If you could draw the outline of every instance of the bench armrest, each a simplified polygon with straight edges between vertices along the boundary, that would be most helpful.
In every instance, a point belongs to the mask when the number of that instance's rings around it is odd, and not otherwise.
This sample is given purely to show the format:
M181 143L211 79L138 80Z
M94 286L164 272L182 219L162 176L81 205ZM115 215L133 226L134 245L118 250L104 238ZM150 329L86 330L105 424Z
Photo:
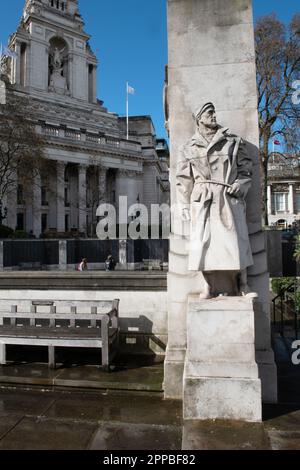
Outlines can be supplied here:
M118 307L119 309L119 299L114 299L112 303L112 309L107 314L107 315L109 318L109 324L114 328L118 328L118 324L119 312Z

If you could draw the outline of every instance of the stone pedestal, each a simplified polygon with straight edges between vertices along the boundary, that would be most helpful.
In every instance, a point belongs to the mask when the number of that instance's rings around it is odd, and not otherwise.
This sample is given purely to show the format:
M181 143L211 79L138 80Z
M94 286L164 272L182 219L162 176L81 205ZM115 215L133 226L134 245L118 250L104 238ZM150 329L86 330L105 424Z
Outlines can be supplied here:
M241 297L219 297L215 299L199 301L196 296L189 296L187 315L187 347L184 370L183 383L183 407L185 419L226 419L252 421L261 421L261 383L258 377L258 368L255 361L254 324L254 316L253 299Z
M6 105L6 87L5 82L0 79L0 104L4 105L5 103Z

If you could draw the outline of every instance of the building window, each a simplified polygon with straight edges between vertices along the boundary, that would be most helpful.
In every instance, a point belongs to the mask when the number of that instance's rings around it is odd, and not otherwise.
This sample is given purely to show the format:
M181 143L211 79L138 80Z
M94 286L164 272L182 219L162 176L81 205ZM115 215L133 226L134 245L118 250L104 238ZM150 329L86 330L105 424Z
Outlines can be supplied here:
M41 189L41 204L42 206L46 206L48 205L47 196L47 188L44 186L42 186Z
M42 232L43 233L47 230L48 226L48 215L46 214L42 214L41 218Z
M67 213L65 216L65 231L68 232L70 228L69 220L69 216Z
M19 205L23 205L24 203L23 190L23 186L19 184L18 183L17 192L17 204Z
M296 193L296 212L300 212L300 193Z
M60 9L63 11L65 10L65 3L64 1L56 0L49 0L49 4L50 6L55 8Z
M287 212L288 198L288 194L286 193L275 193L274 196L274 200L275 212Z
M68 187L65 187L64 197L65 201L65 207L70 207L69 198L69 191Z
M22 230L23 232L24 228L24 214L22 213L17 213L17 225L16 229L18 230Z

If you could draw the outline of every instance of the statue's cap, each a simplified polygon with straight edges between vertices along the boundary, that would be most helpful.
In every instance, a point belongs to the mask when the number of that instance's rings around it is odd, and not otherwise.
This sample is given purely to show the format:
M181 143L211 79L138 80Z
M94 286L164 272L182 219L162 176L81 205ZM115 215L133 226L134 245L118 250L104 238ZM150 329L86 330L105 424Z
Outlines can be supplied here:
M195 119L199 118L202 114L210 108L216 109L213 103L212 102L208 102L206 103L200 107L197 108L194 113L194 117Z

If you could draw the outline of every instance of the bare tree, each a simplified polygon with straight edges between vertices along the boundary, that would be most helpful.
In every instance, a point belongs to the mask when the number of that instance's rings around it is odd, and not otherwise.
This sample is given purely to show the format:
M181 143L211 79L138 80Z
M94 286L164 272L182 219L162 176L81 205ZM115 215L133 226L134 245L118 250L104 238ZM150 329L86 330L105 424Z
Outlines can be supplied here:
M53 162L47 159L44 154L44 142L43 137L37 134L33 118L30 113L30 106L27 99L8 94L8 98L6 104L0 104L0 200L2 203L3 198L13 192L17 191L18 184L23 186L28 194L28 187L31 191L36 181L36 175L49 175L54 171Z
M284 150L295 154L299 149L299 136L300 106L295 99L295 88L296 80L300 78L300 15L296 13L288 27L273 14L259 18L257 23L255 33L257 76L258 98L260 137L260 159L262 179L262 195L264 224L268 226L267 193L268 163L271 153L269 149L272 141L280 136L284 144Z

